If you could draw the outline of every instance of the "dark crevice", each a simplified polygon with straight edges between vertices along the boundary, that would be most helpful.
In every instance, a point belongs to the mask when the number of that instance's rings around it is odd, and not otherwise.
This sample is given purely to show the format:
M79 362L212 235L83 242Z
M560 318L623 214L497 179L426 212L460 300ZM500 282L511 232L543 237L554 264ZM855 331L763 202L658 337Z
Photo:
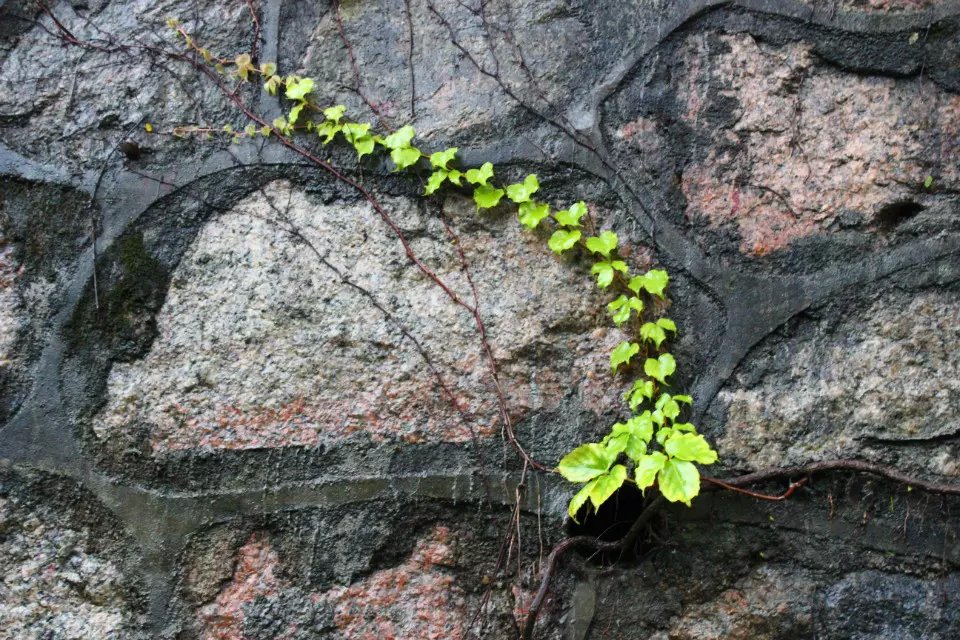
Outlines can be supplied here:
M875 214L874 219L878 228L882 231L891 231L904 222L915 216L926 208L916 202L908 201L899 201L884 206Z
M579 536L589 536L601 541L614 542L623 538L643 512L648 502L642 492L633 484L625 483L612 497L602 504L599 510L595 510L589 501L578 512L576 521L569 520L567 524L567 532L570 537ZM641 538L631 549L613 552L595 552L589 548L583 552L591 563L608 566L620 561L635 559L643 554L647 546Z

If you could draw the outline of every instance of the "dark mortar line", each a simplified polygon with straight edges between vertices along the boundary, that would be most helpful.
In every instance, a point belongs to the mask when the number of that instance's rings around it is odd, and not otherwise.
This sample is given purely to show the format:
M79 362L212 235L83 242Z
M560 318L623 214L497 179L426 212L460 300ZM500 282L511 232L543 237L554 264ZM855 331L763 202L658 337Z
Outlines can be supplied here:
M261 34L262 42L261 62L268 61L279 62L280 16L282 5L282 0L261 0L262 15L261 22ZM257 101L257 110L263 114L266 120L271 121L283 114L278 100L268 94L265 88L261 85Z
M755 276L731 277L732 292L723 306L727 311L727 323L717 356L695 385L693 394L698 404L694 419L701 420L720 389L751 349L797 314L812 306L835 296L843 290L854 286L874 283L883 278L904 270L935 263L943 258L960 253L960 234L922 239L897 247L888 254L870 255L857 264L836 266L805 276L788 277L768 283ZM747 292L758 301L781 300L780 304L771 308L764 304L744 304L743 297ZM934 278L939 274L930 270L927 277Z

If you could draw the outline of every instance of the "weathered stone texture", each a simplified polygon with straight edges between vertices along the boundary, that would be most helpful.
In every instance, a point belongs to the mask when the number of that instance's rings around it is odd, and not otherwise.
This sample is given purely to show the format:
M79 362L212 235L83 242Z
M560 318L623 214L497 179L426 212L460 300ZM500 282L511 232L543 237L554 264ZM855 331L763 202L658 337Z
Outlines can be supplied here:
M118 536L103 533L108 520L97 522L76 514L77 503L71 503L69 490L62 492L66 500L56 505L38 499L50 495L35 485L24 485L5 471L0 486L0 602L0 635L11 640L27 640L41 637L62 640L146 638L144 612L138 604L127 565L123 561L124 547L110 539Z
M717 396L717 402L727 407L725 434L717 442L722 457L755 468L858 455L883 456L882 443L903 445L952 437L960 433L960 353L955 346L960 342L960 299L954 291L881 297L871 305L854 312L830 332L834 339L824 339L825 329L814 330L806 340L789 341L763 354L762 374L748 368ZM935 451L902 452L901 463L911 462L919 471L953 477L960 476L956 447L947 444Z
M94 47L79 48L54 38L55 22L33 1L0 0L0 465L14 469L0 480L0 637L239 640L516 638L550 547L571 533L611 537L644 506L634 494L618 494L614 511L573 526L564 511L573 487L549 473L532 473L505 440L489 368L473 318L416 267L362 192L274 140L168 135L176 125L244 128L237 99L270 122L290 106L252 85L225 92L179 57L185 49L163 24L176 15L201 45L228 59L250 50L258 25L260 59L314 78L317 104L344 103L348 118L372 122L378 134L411 121L424 150L458 146L463 167L493 161L499 183L536 173L552 206L586 200L600 229L615 229L634 272L661 265L672 273L668 310L681 332L667 344L680 363L671 390L693 390L691 417L721 452L716 476L838 457L872 461L944 483L960 479L960 2L924 0L548 0L235 1L206 3L93 0L49 3L65 28ZM666 508L623 557L565 555L536 627L536 640L783 638L952 640L960 636L958 501L858 474L817 474L784 503L706 491L691 507ZM505 206L479 215L465 192L422 199L422 183L383 160L305 135L303 144L382 201L420 260L481 314L506 404L520 441L545 467L625 415L621 395L630 380L611 376L608 353L626 335L611 326L583 253L552 255L544 231L526 232ZM25 482L37 469L56 469L64 478Z
M228 449L313 445L359 432L378 440L460 442L497 433L499 427L487 362L481 351L472 316L417 271L369 204L321 203L285 183L273 183L205 226L174 274L157 322L159 335L145 359L112 367L108 404L93 426L101 439L134 426L148 425L155 451L189 448ZM472 205L453 199L444 208L453 228L461 228L460 243L471 265L485 265L473 277L511 410L517 419L534 410L554 407L581 379L591 395L590 380L606 368L590 333L599 301L583 274L554 258L536 239L522 234L514 220L495 214L477 220ZM435 213L407 200L386 198L383 204L409 234L414 251L470 305L474 303L456 251ZM417 339L468 419L459 415L414 343L400 331L400 325ZM370 297L392 313L388 321ZM517 280L517 287L502 287L503 282Z
M960 98L921 78L904 82L890 78L862 77L818 63L811 46L800 43L777 47L759 42L748 34L722 35L690 35L678 52L676 88L684 122L697 134L712 139L708 157L683 169L682 189L687 201L687 216L695 221L703 217L714 227L735 226L743 253L762 255L787 247L795 240L827 231L834 223L881 225L883 209L926 197L925 178L931 176L938 190L955 190L960 180ZM703 114L723 108L731 100L735 101L729 127L714 131Z

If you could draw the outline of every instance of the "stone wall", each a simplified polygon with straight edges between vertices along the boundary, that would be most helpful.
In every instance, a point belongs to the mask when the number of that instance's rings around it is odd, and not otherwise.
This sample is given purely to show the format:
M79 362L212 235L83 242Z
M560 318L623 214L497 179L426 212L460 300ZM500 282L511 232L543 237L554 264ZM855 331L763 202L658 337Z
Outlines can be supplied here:
M424 148L459 147L465 165L492 160L507 179L533 171L556 204L584 199L601 223L618 231L633 269L662 265L673 274L671 313L678 325L679 382L694 395L694 418L720 452L719 476L842 457L886 464L927 480L960 483L960 3L953 0L493 0L399 0L326 2L61 0L49 6L66 30L97 48L71 46L54 36L56 25L32 0L0 0L0 635L6 638L405 639L514 638L537 585L538 559L572 530L565 513L572 488L548 473L526 475L504 432L475 320L409 262L396 236L358 192L270 141L201 140L145 133L144 122L162 132L180 124L246 125L226 95L188 66L155 53L172 44L164 19L176 15L203 45L228 56L249 50L259 28L262 58L317 79L315 94L380 127L413 123ZM960 501L861 475L822 474L788 501L773 504L716 492L664 512L630 558L570 556L561 564L535 633L542 639L960 638ZM377 194L423 261L465 299L477 299L511 419L524 447L549 464L620 417L621 383L610 377L607 352L623 338L602 314L603 302L577 256L558 259L504 209L481 215L459 194L426 201L417 182L392 174L386 162L354 163L352 150L331 149L328 158ZM603 525L615 536L641 503L623 494ZM240 95L269 120L280 114L274 98L248 89Z

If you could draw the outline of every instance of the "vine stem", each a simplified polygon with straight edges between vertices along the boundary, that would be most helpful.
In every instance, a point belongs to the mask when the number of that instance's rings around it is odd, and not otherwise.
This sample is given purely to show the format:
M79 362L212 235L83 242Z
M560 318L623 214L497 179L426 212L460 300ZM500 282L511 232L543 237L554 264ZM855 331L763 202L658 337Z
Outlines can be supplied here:
M731 491L761 500L782 501L788 499L816 473L846 471L870 474L933 493L960 496L960 485L928 481L909 475L890 466L850 459L820 461L791 467L765 469L724 480L703 475L702 480L710 485L707 489ZM557 563L561 556L571 549L579 547L589 547L597 551L625 551L634 543L656 510L664 504L664 496L660 495L649 503L624 537L616 541L608 542L589 536L574 536L561 541L551 551L542 570L540 586L528 610L520 636L521 640L532 640L535 625ZM787 490L781 495L773 496L752 491L743 487L767 481L802 476L799 481L791 482Z

